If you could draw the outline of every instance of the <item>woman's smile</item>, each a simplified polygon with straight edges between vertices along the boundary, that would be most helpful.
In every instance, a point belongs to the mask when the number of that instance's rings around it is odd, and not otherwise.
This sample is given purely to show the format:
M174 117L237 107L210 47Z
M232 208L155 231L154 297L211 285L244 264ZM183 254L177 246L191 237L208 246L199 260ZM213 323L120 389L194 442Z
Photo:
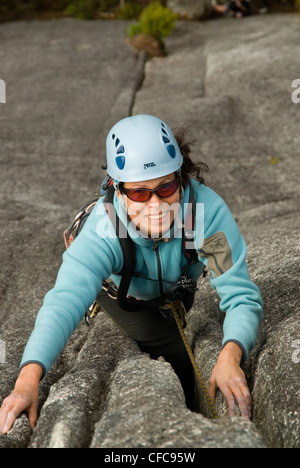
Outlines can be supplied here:
M169 197L161 199L156 192L153 192L149 200L145 202L138 202L134 201L124 194L118 192L117 195L122 196L130 219L139 231L141 233L153 238L161 237L164 233L168 232L173 222L180 207L180 188L178 187L174 193ZM148 189L152 190L175 180L175 174L173 173L166 176L148 181L144 182L128 183L123 184L125 189Z

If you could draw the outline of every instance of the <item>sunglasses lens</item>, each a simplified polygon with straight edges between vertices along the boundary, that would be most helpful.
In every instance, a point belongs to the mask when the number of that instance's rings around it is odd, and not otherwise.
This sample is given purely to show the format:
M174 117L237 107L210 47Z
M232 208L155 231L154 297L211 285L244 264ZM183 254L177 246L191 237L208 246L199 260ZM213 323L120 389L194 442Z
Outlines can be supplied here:
M161 198L167 198L173 195L177 189L178 187L178 182L175 180L160 187L157 191L158 196Z
M128 198L132 200L132 201L141 202L145 202L150 199L151 193L151 192L147 190L141 190L129 189L128 188L127 193Z
M152 192L156 192L159 197L162 198L167 198L173 195L176 191L180 183L176 180L173 181L165 184L155 190L139 189L126 189L126 194L130 200L137 202L144 202L148 201L151 197Z

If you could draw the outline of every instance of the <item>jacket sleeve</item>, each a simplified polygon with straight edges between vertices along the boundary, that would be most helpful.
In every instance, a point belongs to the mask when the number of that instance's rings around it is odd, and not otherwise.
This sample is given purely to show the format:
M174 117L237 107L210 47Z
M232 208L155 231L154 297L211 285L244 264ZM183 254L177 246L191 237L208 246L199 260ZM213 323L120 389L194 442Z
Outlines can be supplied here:
M220 309L225 312L223 346L230 341L237 343L243 351L243 356L245 360L256 341L259 327L263 314L263 305L259 289L250 279L246 262L246 244L230 211L224 201L215 194L215 199L204 218L204 239L199 250L200 259L206 264L211 273L210 283L220 296Z
M62 264L58 273L54 288L47 293L42 306L37 316L34 329L26 346L21 363L21 368L27 364L34 362L40 364L46 374L65 346L70 336L84 316L85 312L95 299L97 294L102 288L102 280L107 279L113 271L117 271L121 268L122 256L118 242L106 235L106 238L101 237L101 232L105 222L104 215L94 210L80 234L64 254Z

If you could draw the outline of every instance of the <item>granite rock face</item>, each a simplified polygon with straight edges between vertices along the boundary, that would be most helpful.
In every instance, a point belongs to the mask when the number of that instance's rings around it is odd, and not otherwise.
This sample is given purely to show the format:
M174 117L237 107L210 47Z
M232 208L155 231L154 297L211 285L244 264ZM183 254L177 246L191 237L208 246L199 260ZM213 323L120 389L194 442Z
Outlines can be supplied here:
M184 396L178 379L168 363L152 360L145 355L139 355L121 362L113 375L105 413L95 428L95 431L91 446L95 448L108 448L112 447L123 448L138 447L136 448L155 447L168 449L173 448L246 448L262 448L264 443L252 423L239 419L235 421L228 418L224 418L214 422L195 412L186 409ZM126 376L131 375L130 381Z
M62 233L79 207L98 192L102 175L100 165L104 160L106 133L115 122L126 115L148 113L160 116L173 128L185 124L194 143L194 158L204 161L211 167L206 182L226 200L238 223L248 245L248 263L251 277L261 289L265 307L265 314L257 344L244 366L253 398L253 423L227 417L224 399L219 394L216 406L221 418L217 421L209 420L202 392L197 391L197 413L187 410L179 381L169 365L162 360L154 361L144 354L101 312L89 329L81 323L56 363L40 385L40 418L33 433L23 415L6 437L0 436L0 447L172 447L299 447L299 367L300 363L299 264L299 137L300 107L291 100L293 80L300 78L297 64L300 24L295 15L250 17L241 21L223 19L200 23L179 22L173 35L166 40L168 56L147 61L126 45L124 22L79 22L72 20L0 24L0 73L7 86L6 104L0 104L0 194L1 233L0 256L0 401L12 390L22 353L44 295L53 285L64 249ZM194 306L187 316L187 335L206 383L221 349L223 315L218 308L218 298L205 277L199 281L199 289Z

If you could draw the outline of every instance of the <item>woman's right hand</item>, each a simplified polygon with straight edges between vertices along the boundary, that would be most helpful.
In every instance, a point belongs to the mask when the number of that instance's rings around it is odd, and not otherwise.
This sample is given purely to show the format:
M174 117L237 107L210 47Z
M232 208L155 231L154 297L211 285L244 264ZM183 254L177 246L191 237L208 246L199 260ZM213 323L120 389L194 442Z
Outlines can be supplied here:
M13 391L7 398L5 398L0 409L0 434L5 435L12 427L18 416L23 412L27 413L30 425L32 429L35 427L37 420L38 398L38 393L39 383L42 376L42 368L37 364L27 364L21 371Z

